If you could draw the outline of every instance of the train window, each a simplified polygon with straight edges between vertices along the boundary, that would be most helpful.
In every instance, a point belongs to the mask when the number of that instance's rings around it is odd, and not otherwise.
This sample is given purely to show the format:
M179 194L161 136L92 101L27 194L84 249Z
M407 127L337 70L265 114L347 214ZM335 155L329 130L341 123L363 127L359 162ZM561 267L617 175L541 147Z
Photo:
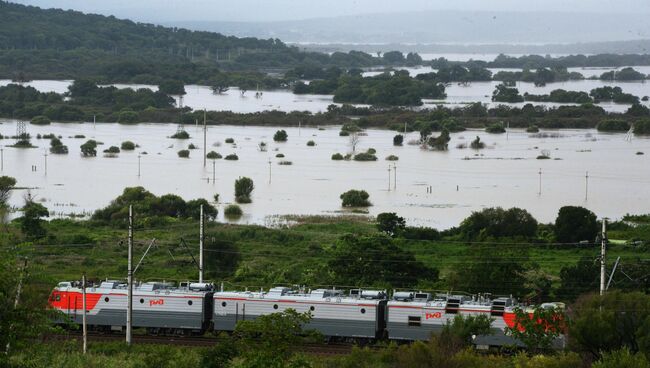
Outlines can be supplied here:
M408 326L421 326L421 317L419 316L408 316Z
M61 295L57 294L55 297L55 301L60 301L61 299Z
M191 306L193 303L190 299L188 302L188 306L189 304Z
M143 304L144 303L144 299L140 299L140 303Z
M225 301L221 303L222 307L226 307L227 303Z
M276 309L278 309L278 305L276 304L274 304L273 308Z
M105 297L104 300L105 302L109 302L109 298L107 297Z
M365 314L366 312L365 308L361 308L360 313Z
M314 306L310 306L310 311L314 311L315 309L315 307Z

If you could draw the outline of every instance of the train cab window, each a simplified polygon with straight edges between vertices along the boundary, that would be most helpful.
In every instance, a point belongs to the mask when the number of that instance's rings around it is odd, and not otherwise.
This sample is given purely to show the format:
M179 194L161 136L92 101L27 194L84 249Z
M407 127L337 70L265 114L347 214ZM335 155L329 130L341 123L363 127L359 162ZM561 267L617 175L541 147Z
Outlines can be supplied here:
M139 301L142 305L144 303L144 299L140 299Z
M221 303L222 307L226 307L227 305L227 304L225 301Z
M417 327L421 326L421 317L419 316L408 316L408 326L417 326Z
M61 299L61 295L59 294L58 293L55 297L55 301L60 301Z
M278 305L276 304L274 304L273 308L276 309L278 309Z
M107 296L106 298L105 296L104 301L108 303L109 302L109 298Z
M361 308L360 312L361 314L365 314L366 312L365 308Z
M193 303L190 299L188 302L188 306L189 304L191 306Z

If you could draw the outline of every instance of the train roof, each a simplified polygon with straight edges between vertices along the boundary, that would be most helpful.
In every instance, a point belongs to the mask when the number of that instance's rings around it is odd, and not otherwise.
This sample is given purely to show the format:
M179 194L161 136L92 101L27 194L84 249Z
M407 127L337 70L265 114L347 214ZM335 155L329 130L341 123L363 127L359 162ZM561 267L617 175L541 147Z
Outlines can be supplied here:
M159 281L152 281L150 282L136 282L133 287L134 293L139 293L148 292L156 294L168 294L172 293L195 294L204 294L213 290L212 284L204 283L198 283L182 282L179 286L169 282ZM97 284L89 283L85 289L89 292L108 292L112 290L126 291L128 287L126 282L119 280L105 280ZM54 290L59 291L81 291L81 282L77 281L66 281L58 283Z
M377 302L388 299L385 291L377 290L355 289L350 290L347 294L342 290L331 289L297 290L285 287L275 287L266 291L262 290L258 291L220 291L214 293L214 298L233 298L256 299L275 299L279 300L304 301L306 302L323 300L341 303L356 303L362 300L370 302Z

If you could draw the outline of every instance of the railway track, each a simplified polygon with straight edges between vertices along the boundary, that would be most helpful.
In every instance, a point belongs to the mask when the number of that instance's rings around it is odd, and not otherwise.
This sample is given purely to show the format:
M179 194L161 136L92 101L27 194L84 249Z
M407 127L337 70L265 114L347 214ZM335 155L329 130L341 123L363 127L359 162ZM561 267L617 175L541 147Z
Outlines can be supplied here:
M132 335L133 343L140 344L175 345L179 346L200 347L208 347L216 345L224 339L217 338L181 336L182 337L168 336ZM322 344L311 343L309 344L302 344L295 347L295 351L309 354L320 355L342 355L349 354L355 345L342 343ZM82 335L79 333L73 333L51 334L44 336L44 342L53 341L61 341L76 340L81 344ZM117 334L106 334L88 333L88 341L107 342L124 341L125 336Z

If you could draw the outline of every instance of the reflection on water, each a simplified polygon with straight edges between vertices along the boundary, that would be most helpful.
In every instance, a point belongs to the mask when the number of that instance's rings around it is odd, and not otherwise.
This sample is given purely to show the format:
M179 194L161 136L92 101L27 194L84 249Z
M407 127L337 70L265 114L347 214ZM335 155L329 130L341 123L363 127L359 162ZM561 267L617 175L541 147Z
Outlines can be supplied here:
M53 124L49 126L27 126L31 135L50 133L60 134L71 152L67 155L44 155L49 141L33 139L36 149L18 149L6 147L13 141L3 139L4 168L2 175L17 177L19 186L33 188L32 193L52 211L61 214L89 212L106 205L126 187L140 185L157 194L174 193L188 199L203 197L211 200L217 192L223 202L233 202L233 181L240 176L252 177L256 185L252 204L242 206L246 215L240 222L265 224L275 215L292 214L335 214L341 211L339 195L349 189L366 189L374 205L368 209L370 215L391 211L406 217L409 223L443 228L456 225L473 211L492 206L527 208L541 221L553 221L560 205L585 205L600 216L619 217L627 213L647 213L650 195L650 139L635 138L628 142L625 134L602 134L595 131L563 130L535 137L518 130L510 130L509 134L491 135L478 130L453 134L449 152L429 152L412 145L392 146L393 131L368 130L357 149L375 148L380 159L375 162L331 161L332 153L350 151L348 139L338 135L339 127L329 127L325 130L288 128L289 142L276 144L271 139L276 128L220 126L209 127L207 135L208 149L224 154L237 153L239 161L216 160L214 165L216 182L212 182L213 166L211 160L203 167L202 149L193 150L189 159L178 158L176 152L192 143L202 146L201 128L187 127L192 138L184 142L166 138L175 132L177 126L168 124L121 125L117 124ZM116 158L82 158L78 147L86 140L69 138L77 134L104 142L103 149L130 139L141 146L136 152L121 152ZM489 146L480 152L456 148L460 143L468 144L477 135ZM15 135L16 122L4 120L0 126L1 135ZM24 189L13 192L11 204L21 205ZM397 154L396 170L384 158L390 154ZM257 147L260 140L269 143L269 152L260 152ZM552 160L535 160L543 150L550 153ZM148 152L141 157L141 176L138 177L138 152ZM416 139L418 132L406 135L405 143ZM588 199L585 200L585 175L588 170ZM234 138L237 146L223 143L227 137ZM279 160L293 161L291 166L277 165ZM306 147L307 140L315 140L316 147ZM284 153L285 159L275 159L276 153ZM47 158L47 175L44 167Z

